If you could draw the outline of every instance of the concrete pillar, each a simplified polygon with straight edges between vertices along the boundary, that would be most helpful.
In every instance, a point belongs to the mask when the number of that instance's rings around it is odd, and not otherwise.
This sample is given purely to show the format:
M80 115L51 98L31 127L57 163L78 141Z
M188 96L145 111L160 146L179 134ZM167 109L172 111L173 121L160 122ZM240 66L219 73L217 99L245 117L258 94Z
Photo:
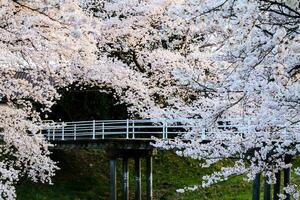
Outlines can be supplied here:
M142 183L141 174L141 159L146 157L146 195L147 193L145 200L153 200L153 183L152 179L153 179L152 171L153 171L152 167L153 157L156 153L156 149L146 149L136 148L130 148L129 149L127 145L126 148L116 149L113 142L110 147L106 149L107 154L110 159L110 200L115 200L117 199L116 164L116 159L121 157L122 161L122 198L120 198L124 200L128 200L130 196L129 183L129 175L128 162L129 158L134 158L135 162L134 166L135 170L134 174L135 190L135 195L134 199L138 200L142 200L142 194L141 181ZM128 143L125 144L128 145ZM135 141L137 140L132 140Z
M128 159L129 158L125 157L123 159L123 200L129 200L129 178L128 163Z
M145 199L150 200L154 199L153 198L153 193L152 195L153 191L151 190L153 190L152 186L153 184L152 175L153 177L152 173L153 169L152 170L152 165L153 159L152 161L152 156L148 156L147 158L146 156L146 175L147 191L147 198Z
M256 174L256 176L253 182L252 200L259 200L260 198L260 173Z
M109 162L110 162L110 198L108 199L113 200L117 200L117 191L116 187L117 189L116 173L116 159L112 158L111 158Z
M141 193L142 195L141 188L141 159L140 157L136 157L135 160L135 200L141 200Z

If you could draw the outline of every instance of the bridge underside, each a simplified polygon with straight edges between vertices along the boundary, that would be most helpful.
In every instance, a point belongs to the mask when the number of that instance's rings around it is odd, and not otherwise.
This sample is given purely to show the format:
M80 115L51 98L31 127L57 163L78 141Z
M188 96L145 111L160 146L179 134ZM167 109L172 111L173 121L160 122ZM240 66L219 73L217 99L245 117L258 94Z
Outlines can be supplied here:
M103 139L99 140L65 140L53 141L54 146L50 148L54 150L79 149L105 149L109 158L110 174L110 200L116 200L118 195L117 194L117 161L119 158L122 162L122 200L129 200L129 178L128 159L134 159L134 169L135 195L134 199L138 200L142 200L142 187L141 160L146 159L146 200L153 200L152 190L153 192L153 177L152 173L153 169L152 164L153 160L153 156L156 155L157 150L150 144L154 141L150 139L139 139L141 140L133 139Z
M86 149L90 148L93 149L113 149L134 150L151 150L155 148L150 144L155 141L151 139L98 139L92 140L88 139L90 140L61 140L51 141L54 146L50 148L55 149Z

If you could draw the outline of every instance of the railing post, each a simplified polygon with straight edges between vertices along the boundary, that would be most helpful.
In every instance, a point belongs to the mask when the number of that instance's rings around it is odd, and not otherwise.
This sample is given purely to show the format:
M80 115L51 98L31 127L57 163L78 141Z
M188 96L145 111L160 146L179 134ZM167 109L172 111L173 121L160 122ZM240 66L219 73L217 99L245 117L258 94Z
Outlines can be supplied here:
M168 136L168 124L166 120L165 122L165 137L167 140Z
M55 128L54 126L52 138L54 142L55 139Z
M50 129L48 129L47 132L47 137L49 141L50 139Z
M129 121L127 118L126 123L126 139L129 139Z
M165 139L165 121L163 121L163 139Z
M62 122L62 138L60 139L64 140L64 122Z
M135 139L135 126L134 128L135 124L133 119L132 122L132 138Z
M95 120L93 120L93 126L92 135L93 133L92 138L93 139L95 139Z
M74 124L74 140L76 140L76 133L77 135L76 131L77 132L76 128L76 124Z
M104 139L104 135L105 131L104 122L102 122L102 139Z

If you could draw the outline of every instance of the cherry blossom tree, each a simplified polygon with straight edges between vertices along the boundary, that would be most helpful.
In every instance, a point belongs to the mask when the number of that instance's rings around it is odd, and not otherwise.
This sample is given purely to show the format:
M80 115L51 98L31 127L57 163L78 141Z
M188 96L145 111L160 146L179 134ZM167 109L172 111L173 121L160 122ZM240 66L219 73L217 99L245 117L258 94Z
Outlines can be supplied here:
M253 180L256 174L261 173L266 176L269 183L276 183L275 174L280 170L291 167L290 157L299 153L300 88L299 81L299 30L300 10L298 1L253 0L195 1L113 1L103 3L92 13L102 19L100 51L114 62L120 62L143 78L133 87L125 83L130 77L123 76L126 87L121 96L131 107L131 111L143 117L183 118L194 119L188 123L200 123L208 132L205 141L197 129L191 134L186 134L172 142L158 140L155 146L170 149L176 149L179 155L186 156L205 161L204 166L208 166L224 158L237 158L234 164L204 178L203 187L224 180L233 175L246 174L247 180ZM217 128L220 123L231 125L231 130Z
M231 175L246 174L247 180L253 180L257 173L261 173L268 178L269 183L276 182L275 173L282 169L293 167L287 158L299 153L300 90L299 69L300 38L299 33L300 10L298 1L256 0L203 0L199 1L187 0L110 1L86 0L36 0L32 1L18 0L3 0L0 5L0 71L0 98L7 103L1 107L0 126L2 131L4 143L1 147L0 174L1 197L7 199L15 198L14 185L22 175L27 175L34 181L49 182L56 168L55 163L49 159L48 144L38 132L43 127L40 114L49 110L59 97L58 89L72 85L84 86L94 86L112 91L122 102L127 104L132 115L143 118L190 119L185 123L200 123L206 131L206 138L201 137L199 130L193 130L172 142L158 140L154 146L177 150L178 155L191 157L203 161L206 167L222 159L235 158L232 165L204 178L203 186L228 179ZM231 126L230 130L217 128L220 123L227 123ZM35 104L42 106L41 112L36 110ZM287 191L296 191L291 187Z
M132 70L125 64L111 59L99 51L100 40L104 37L100 32L102 28L101 19L92 15L90 8L86 6L85 1L69 0L65 1L59 0L50 1L44 0L25 1L21 0L5 0L0 3L0 80L0 109L1 113L0 120L1 145L0 174L0 199L16 199L15 185L21 177L26 176L35 181L51 183L51 178L57 169L56 163L49 158L50 153L48 149L51 145L46 141L40 131L46 127L41 118L42 115L46 117L46 113L51 111L51 107L60 96L58 89L76 85L81 87L90 86L115 90L120 96L128 86L136 87L140 89L139 82L144 82L142 75ZM88 5L94 5L91 1Z
M84 13L77 1L63 1L57 0L53 1L41 0L30 1L4 0L0 4L0 99L2 103L0 107L0 129L1 135L0 158L0 199L15 199L15 185L21 177L26 176L32 180L51 183L51 178L57 168L56 163L49 158L49 145L39 131L44 127L35 105L40 105L42 112L49 110L59 95L56 88L67 86L78 76L82 76L81 67L89 67L90 63L94 63L95 56L87 57L97 49L94 33L97 22Z

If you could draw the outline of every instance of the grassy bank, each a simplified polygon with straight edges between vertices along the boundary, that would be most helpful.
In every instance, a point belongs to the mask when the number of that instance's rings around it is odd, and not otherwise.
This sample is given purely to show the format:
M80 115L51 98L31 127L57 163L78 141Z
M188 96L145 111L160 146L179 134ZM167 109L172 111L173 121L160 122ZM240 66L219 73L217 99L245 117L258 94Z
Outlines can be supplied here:
M61 151L53 153L53 159L58 161L61 168L54 179L54 185L33 184L25 181L17 186L18 200L104 200L108 199L109 184L109 176L108 161L104 151L80 150L74 151ZM226 200L246 200L251 199L251 184L246 182L242 181L242 177L237 177L233 178L229 181L217 184L211 187L181 194L176 192L176 189L201 183L201 179L202 175L211 173L214 169L222 167L225 163L220 163L209 169L202 169L198 167L198 162L190 159L177 157L173 152L160 151L153 161L154 178L153 182L154 186L154 199L167 200L217 200L223 199ZM130 176L131 194L133 196L134 189L132 181L134 177ZM130 161L130 174L133 175L133 161ZM118 175L121 175L121 164L120 160L118 164L119 168ZM121 183L119 178L118 183L119 190L121 188ZM300 180L296 179L295 181L300 183ZM145 166L144 162L141 167ZM144 175L142 178L145 179Z

